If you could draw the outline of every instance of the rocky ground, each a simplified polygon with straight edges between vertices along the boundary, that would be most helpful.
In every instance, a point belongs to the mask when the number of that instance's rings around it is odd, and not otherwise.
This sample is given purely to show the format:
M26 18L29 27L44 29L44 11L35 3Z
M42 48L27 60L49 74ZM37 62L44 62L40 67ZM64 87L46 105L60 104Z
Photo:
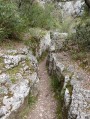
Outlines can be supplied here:
M90 74L87 73L77 65L77 63L71 60L69 55L65 52L61 52L57 53L51 53L49 56L49 61L48 59L49 65L49 69L48 67L50 75L54 76L55 75L56 75L58 80L62 83L63 81L63 87L61 89L61 93L60 91L61 95L63 91L63 105L62 109L68 110L68 116L66 117L65 118L63 113L62 119L68 119L66 118L71 119L87 119L85 118L89 119L90 117Z
M50 84L49 76L47 72L46 66L46 59L40 63L38 68L38 63L36 58L40 58L43 52L45 52L48 48L49 52L48 63L48 68L50 75L56 75L60 83L64 82L63 83L63 86L60 93L62 95L63 93L63 107L59 107L64 110L66 109L68 113L66 118L64 115L66 112L66 110L62 116L62 119L90 119L90 74L85 71L78 66L77 63L72 61L67 53L62 51L63 43L67 37L69 33L61 33L57 30L58 31L46 31L44 33L41 31L33 29L36 33L36 36L33 37L37 38L38 40L39 38L38 47L34 46L36 57L34 56L31 51L30 47L25 46L23 43L16 42L16 41L12 43L8 41L7 43L4 42L0 48L0 119L22 119L27 118L26 114L24 113L24 109L27 109L29 105L28 104L28 100L30 92L31 91L33 86L35 87L38 92L37 87L38 86L39 91L38 98L38 99L34 107L29 113L28 119L57 119L56 115L56 111L57 103L54 97ZM67 20L68 15L76 17L76 15L81 14L82 11L80 11L81 5L81 0L80 1L76 0L76 1L73 8L73 2L68 2L63 5L59 3L58 3L57 7L59 7L61 11L62 7L63 8L62 15L64 15L63 18ZM25 40L26 44L33 45L27 41L27 35L26 36L24 40ZM37 37L38 32L40 33L38 38ZM44 4L44 0L42 4L43 6ZM35 34L33 31L34 36ZM71 30L72 31L76 29ZM31 33L28 34L31 35ZM39 85L36 84L38 84L39 81ZM41 38L40 36L41 33ZM39 80L40 77L40 82Z
M37 62L36 58L32 55L32 53L27 46L23 45L22 43L18 43L17 47L14 46L13 48L7 47L5 49L1 47L0 54L0 118L3 119L10 119L23 118L21 117L20 116L21 112L24 111L25 107L28 107L28 100L29 94L31 90L33 85L37 82L39 81L39 79L37 75Z
M55 114L56 110L56 100L54 99L54 95L51 89L50 82L50 78L47 72L46 67L46 58L44 61L39 64L39 71L38 71L40 79L39 86L39 93L38 100L34 108L30 113L28 119L57 119L56 116L56 112Z
M36 92L38 91L37 89L39 89L38 100L35 105L34 107L29 113L28 119L57 119L56 114L56 107L57 107L53 92L52 92L50 84L49 76L46 69L46 59L39 64L39 66L36 58L32 53L29 47L24 45L23 43L18 43L14 42L16 43L12 45L5 46L5 48L1 46L0 53L0 118L3 119L18 119L24 118L22 119L27 118L25 113L23 113L24 109L27 109L29 105L28 104L28 100L30 92L31 91L33 86L36 88ZM63 93L63 100L64 98L63 105L63 111L65 108L68 110L68 114L66 118L62 117L62 119L89 119L90 117L90 74L81 69L76 62L72 61L70 57L66 52L62 51L63 45L64 42L68 35L67 33L51 32L51 36L50 37L50 32L48 32L39 44L40 46L37 54L39 57L43 54L42 53L49 49L48 66L49 73L52 75L57 75L59 82L63 82L63 87L60 92L61 96ZM63 79L62 81L62 77L63 75ZM40 78L40 82L39 82L39 78ZM20 113L22 112L23 114Z

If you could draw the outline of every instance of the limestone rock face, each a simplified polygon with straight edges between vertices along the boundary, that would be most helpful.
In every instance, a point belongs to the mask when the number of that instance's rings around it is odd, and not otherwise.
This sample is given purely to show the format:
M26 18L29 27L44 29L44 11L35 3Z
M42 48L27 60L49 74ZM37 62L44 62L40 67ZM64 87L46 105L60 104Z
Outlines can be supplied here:
M63 83L63 87L61 87L61 95L63 94L64 101L63 104L64 102L62 109L68 109L68 114L67 111L63 111L66 113L67 113L67 117L64 118L73 119L89 119L90 117L90 90L84 88L84 87L80 84L85 83L84 78L83 76L81 81L80 79L79 81L78 77L78 73L80 73L78 69L74 69L76 68L72 62L66 57L69 57L65 54L59 53L50 53L48 57L48 66L49 74L53 76L55 76L56 74L56 76L59 81L59 82ZM70 68L73 64L73 70L70 70ZM65 114L63 112L63 119Z
M70 119L76 117L74 116L78 117L75 119L83 119L90 118L90 109L89 111L90 105L90 90L83 89L81 86L79 81L74 81L75 79L74 77L71 82L71 83L73 86L72 98L72 102L70 106L69 115L69 117Z
M24 60L25 58L25 56L23 55L11 56L13 55L6 55L4 60L5 66L5 68L9 69L18 65L20 61Z
M46 3L50 3L54 1L52 0L36 0L43 8Z
M47 32L44 37L40 39L40 46L38 47L40 47L38 52L38 56L41 56L43 52L44 52L50 48L51 43L50 32Z
M4 73L3 72L0 76L0 83L4 84L5 83L11 80L9 80L9 75L7 75Z
M72 0L74 1L60 2L57 3L59 8L62 9L62 14L63 18L67 18L65 17L70 16L76 17L75 16L81 15L83 10L82 11L82 6L84 3L84 1L80 0Z
M3 53L1 53L0 58L3 60L0 60L0 64L2 64L0 76L0 119L21 119L20 115L23 110L27 107L28 107L28 100L30 92L30 91L34 90L34 85L36 89L38 84L39 79L37 74L37 70L38 66L37 59L33 56L31 51L29 50L27 46L23 46L25 47L14 50L8 50Z
M30 27L29 32L30 33L26 34L25 33L24 40L27 39L25 40L31 39L32 40L33 37L37 42L35 46L34 47L34 52L33 52L36 57L37 58L41 57L41 56L44 52L50 48L51 42L50 31L39 29L41 28L31 28ZM32 47L33 46L29 46L31 50ZM32 35L32 38L31 37Z
M68 54L61 50L63 46L63 43L68 34L64 33L60 33L54 32L56 33L51 34L51 39L52 39L50 52L47 59L48 70L50 75L55 76L56 76L61 85L60 84L61 90L61 95L63 95L63 106L61 107L64 112L62 112L63 118L74 119L89 119L90 117L90 89L84 87L84 83L86 86L86 82L89 81L90 81L90 76L87 75L78 65L71 60ZM66 115L68 117L63 117ZM60 50L59 51L59 52L56 51ZM60 46L59 44L60 42ZM67 111L68 109L68 113Z
M39 41L39 46L35 57L29 49L29 47L25 46L22 49L21 45L20 48L12 49L11 49L4 51L0 52L0 59L1 57L0 64L1 64L0 69L0 105L0 119L21 119L20 115L27 106L28 108L28 100L30 93L31 92L35 94L36 97L38 93L38 84L39 80L37 71L38 69L38 62L36 58L39 58L42 54L44 52L50 48L51 43L50 32L45 31L45 32L40 31L41 35L39 38L37 38L38 36L38 34L36 31L36 36L37 39L41 39ZM45 35L42 36L42 34L43 34Z
M64 98L66 108L69 104L70 102L70 96L69 91L66 87Z
M62 49L63 45L63 42L64 44L66 37L67 39L68 34L66 33L52 32L51 33L51 40L52 38L51 42L50 51L54 51L52 52L56 51L60 51Z
M64 0L64 2L59 2L59 0L56 0L56 1L55 5L56 3L58 10L59 8L61 12L62 10L62 17L65 18L68 16L74 16L72 17L80 16L81 15L83 11L82 7L85 2L83 1L85 0L76 0L70 1ZM55 0L35 0L38 1L39 5L40 4L43 8L46 3L51 3ZM58 2L57 3L57 1L58 1Z

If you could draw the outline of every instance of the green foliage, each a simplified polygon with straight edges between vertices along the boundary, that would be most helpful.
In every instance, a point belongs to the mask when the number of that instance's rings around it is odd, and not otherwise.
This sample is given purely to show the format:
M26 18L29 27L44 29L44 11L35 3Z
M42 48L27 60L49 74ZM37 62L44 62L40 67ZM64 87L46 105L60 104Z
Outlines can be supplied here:
M84 12L80 19L78 24L76 26L76 33L72 34L70 38L71 41L72 39L73 43L77 44L80 50L83 49L83 50L88 49L90 49L90 17L89 12L90 12L88 8L87 7L86 5L84 11Z
M60 95L61 90L60 83L56 75L54 75L50 78L52 78L51 83L53 90L53 91L59 95Z
M64 49L69 52L73 60L77 61L79 65L80 66L86 70L89 71L90 67L89 69L89 61L90 57L89 59L88 54L90 54L90 8L89 10L87 6L84 6L85 9L84 10L82 15L79 19L75 19L78 20L77 23L76 28L76 32L71 34L69 34L68 39L67 38L66 43L63 44L65 44Z
M31 27L38 27L46 29L52 29L57 27L58 25L56 21L54 20L56 20L51 13L53 12L51 11L55 8L54 7L53 5L46 5L45 8L41 7L38 3L36 4L32 4L32 5L25 3L27 4L23 4L25 5L21 7L21 10L25 11L22 13L22 14L27 21L28 25Z
M76 29L75 42L79 44L77 45L80 45L84 47L89 48L90 46L90 22L88 19L86 22L82 23L82 22L78 25Z
M55 8L55 6L53 5L46 5L44 8L37 3L33 3L35 2L31 0L20 0L22 1L17 0L13 1L14 0L0 0L0 40L3 39L8 38L12 38L16 39L21 37L20 36L23 30L25 31L25 30L30 28L31 27L36 27L43 28L48 30L49 29L57 28L59 26L59 22L58 21L52 13L52 12Z
M31 49L34 55L36 55L36 50L39 46L39 42L40 40L36 38L33 38L32 36L32 38L25 41L25 45L29 46Z
M84 4L83 8L84 7L83 15L82 13L82 19L85 20L88 18L90 18L90 8L88 8L88 6Z
M16 81L16 79L14 77L10 79L12 83L15 83Z
M73 87L70 82L69 80L66 86L66 87L69 91L71 97L72 95Z
M30 36L35 37L33 38L39 39L43 38L47 32L47 30L44 30L40 28L30 28L29 31Z
M2 0L0 2L0 40L4 38L13 37L15 38L16 36L18 38L19 37L21 30L22 32L23 24L23 20L20 16L19 11L18 13L18 9L15 3L7 0L8 1Z
M4 60L1 56L0 58L0 69L3 69L4 67ZM0 73L1 73L1 72L0 71Z
M31 107L34 103L35 105L36 100L37 102L37 97L36 97L30 93L28 100L29 107Z
M80 60L81 61L85 59L86 57L86 53L84 52L78 51L80 52L75 52L75 50L71 52L72 59L76 60Z
M39 58L37 58L37 59L39 63L44 60L47 56L48 54L48 50L46 50L46 52L45 50Z
M62 119L63 115L64 116L62 110L63 105L64 103L63 94L61 94L63 85L63 81L62 82L60 82L55 74L54 73L51 77L51 85L53 90L55 94L55 98L57 99L57 108L56 112L57 116L57 119ZM61 79L63 80L63 77L62 75ZM66 117L64 117L64 118L65 118Z

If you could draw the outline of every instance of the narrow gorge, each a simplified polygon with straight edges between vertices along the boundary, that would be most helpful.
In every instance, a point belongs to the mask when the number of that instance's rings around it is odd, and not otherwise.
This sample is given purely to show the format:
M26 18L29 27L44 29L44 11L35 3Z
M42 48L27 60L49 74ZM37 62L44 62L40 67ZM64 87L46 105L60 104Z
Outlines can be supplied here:
M2 43L0 46L0 119L90 119L90 70L89 72L90 64L90 52L88 49L87 55L89 58L84 59L83 64L80 62L83 60L83 56L81 53L80 61L78 58L75 53L79 51L78 45L74 44L74 40L71 44L68 40L72 34L77 32L75 26L80 22L80 18L84 12L82 8L84 4L84 0L66 1L62 2L49 0L36 0L33 2L39 3L42 8L45 9L45 5L54 3L55 9L53 14L56 15L57 18L55 22L60 19L60 28L48 30L48 26L46 29L35 27L29 29L28 32L23 33L21 41L13 40L5 41L6 44ZM71 57L78 59L77 61Z

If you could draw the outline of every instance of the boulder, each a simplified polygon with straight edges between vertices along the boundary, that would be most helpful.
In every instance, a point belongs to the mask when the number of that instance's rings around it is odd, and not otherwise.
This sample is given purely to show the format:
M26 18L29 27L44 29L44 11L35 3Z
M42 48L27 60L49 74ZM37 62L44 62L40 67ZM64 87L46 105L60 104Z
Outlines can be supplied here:
M60 85L61 89L60 89L61 91L60 92L62 100L64 97L63 106L61 108L63 109L61 110L65 110L61 113L63 113L63 118L74 119L89 119L90 117L90 90L86 89L81 85L83 81L85 84L84 77L81 77L84 79L80 80L79 81L78 74L79 73L80 73L79 69L76 69L76 63L74 66L73 62L67 60L69 60L69 59L64 57L67 57L63 52L61 56L61 53L56 53L50 52L49 56L48 57L48 64L47 62L48 66L49 74L53 76L57 76L56 77L60 83L61 84L63 85ZM79 74L83 76L81 71L81 74ZM66 115L67 117L64 116Z
M55 52L60 51L63 47L63 42L64 44L66 37L67 39L68 34L66 33L55 32L51 32L51 40L52 38L50 49L51 53L52 51Z

